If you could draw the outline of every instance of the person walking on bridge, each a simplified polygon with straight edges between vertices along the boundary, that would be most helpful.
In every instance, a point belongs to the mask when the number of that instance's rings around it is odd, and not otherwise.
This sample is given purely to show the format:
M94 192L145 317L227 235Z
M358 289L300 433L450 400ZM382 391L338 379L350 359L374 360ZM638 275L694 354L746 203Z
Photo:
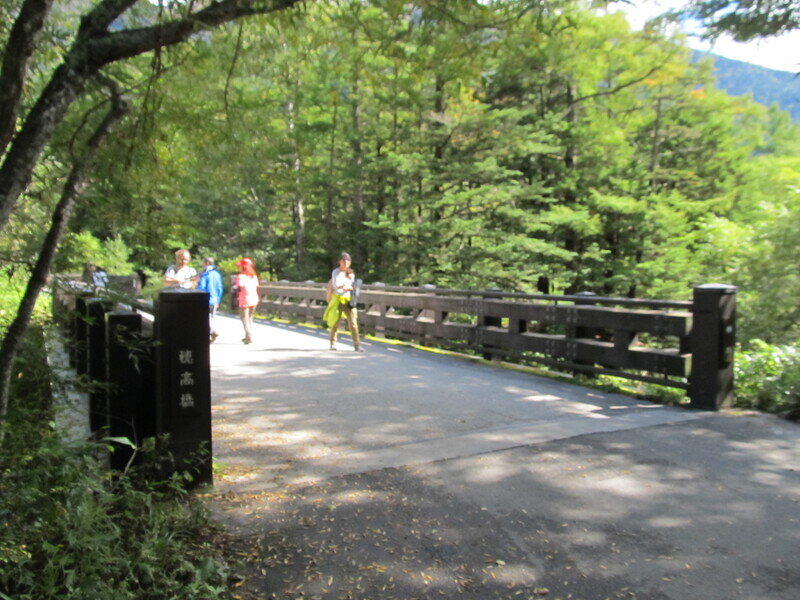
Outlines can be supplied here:
M224 292L223 280L222 275L216 267L214 258L210 257L206 257L203 261L204 268L199 278L197 289L209 293L209 328L210 342L214 342L218 335L214 327L214 321L217 310Z
M180 287L190 289L195 287L196 283L197 272L194 268L189 266L191 255L187 249L180 249L175 252L176 264L168 267L163 274L163 285L166 287Z
M330 328L329 338L330 342L330 350L337 350L337 337L340 320L342 316L346 317L354 348L356 352L361 352L359 333L357 319L357 312L354 295L357 291L357 285L354 272L351 268L352 257L344 251L339 258L339 266L332 271L331 278L329 285L332 291L328 306L324 314L323 318Z
M245 335L242 341L246 344L252 343L252 327L255 310L260 300L259 289L259 281L255 269L254 261L248 257L243 257L240 261L236 263L240 270L238 274L234 276L233 281L232 294L237 293L239 313L243 324Z

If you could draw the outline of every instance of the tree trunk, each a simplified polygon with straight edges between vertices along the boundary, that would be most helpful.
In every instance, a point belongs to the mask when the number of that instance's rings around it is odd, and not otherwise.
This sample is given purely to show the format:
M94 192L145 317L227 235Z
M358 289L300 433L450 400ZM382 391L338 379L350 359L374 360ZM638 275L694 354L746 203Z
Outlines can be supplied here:
M1 157L14 134L19 102L22 95L29 60L34 50L42 28L54 0L25 0L9 34L0 74L0 155Z
M338 92L335 96L334 101L329 149L328 168L327 198L325 218L326 222L326 231L325 236L326 244L326 248L330 257L334 257L336 253L333 211L335 190L334 186L335 176L334 170L336 159L336 140L338 121L339 96Z
M35 165L42 151L55 129L62 120L72 102L78 97L91 73L83 72L62 64L56 71L27 117L22 128L14 139L0 171L0 232L2 232L19 197L28 185Z
M658 177L657 173L659 169L661 134L662 104L662 98L658 98L656 104L656 116L653 131L653 137L649 169L650 173L650 185L653 192L658 192Z
M292 184L293 216L295 231L295 259L298 270L304 276L306 267L305 248L305 215L303 199L301 188L301 166L300 147L297 138L296 126L297 106L296 100L292 99L287 102L287 110L289 137L292 141ZM300 86L298 81L295 86Z
M353 92L354 98L351 106L352 140L351 144L353 155L353 163L356 180L353 198L353 203L355 215L355 222L359 229L364 220L364 187L362 175L363 174L364 156L361 140L360 115L360 104L357 96L358 92L358 80L353 81Z
M28 327L37 299L46 283L58 244L67 226L71 212L77 199L87 185L86 174L94 160L100 145L112 127L125 113L127 108L122 100L115 83L110 80L106 82L111 91L111 108L89 140L84 158L75 164L69 174L60 199L54 211L50 228L43 243L36 263L32 271L24 294L14 319L7 331L0 347L0 446L3 442L5 427L4 421L7 414L9 403L10 384L15 358L22 339Z

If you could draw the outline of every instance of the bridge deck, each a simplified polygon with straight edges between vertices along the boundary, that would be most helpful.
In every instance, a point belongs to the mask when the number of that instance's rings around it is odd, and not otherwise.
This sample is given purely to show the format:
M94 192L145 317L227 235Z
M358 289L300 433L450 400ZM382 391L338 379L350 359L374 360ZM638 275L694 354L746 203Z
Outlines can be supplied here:
M640 600L732 599L796 600L799 596L798 520L800 439L797 426L766 415L704 413L666 408L441 355L371 342L364 354L328 351L324 332L286 326L260 325L255 345L242 346L239 324L230 318L213 350L215 454L224 467L216 479L218 494L214 514L225 527L245 564L240 597L399 600L446 598L477 600L636 598ZM322 479L304 486L285 484Z
M366 353L353 353L348 336L341 336L339 352L329 351L326 332L297 326L257 323L254 344L247 346L241 343L241 325L235 318L219 318L220 337L212 346L212 378L214 455L221 468L216 476L217 489L250 492L353 473L473 455L589 433L608 432L700 418L707 413L675 409L457 358L378 342L366 342Z

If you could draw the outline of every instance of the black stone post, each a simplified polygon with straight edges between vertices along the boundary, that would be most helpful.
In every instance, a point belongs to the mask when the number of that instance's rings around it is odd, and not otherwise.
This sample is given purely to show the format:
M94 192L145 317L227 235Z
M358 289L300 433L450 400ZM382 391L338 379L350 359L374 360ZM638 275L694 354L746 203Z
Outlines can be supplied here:
M90 298L85 301L86 313L86 372L92 384L89 394L89 413L90 429L93 434L108 427L108 410L106 389L104 389L106 372L105 362L106 358L105 314L111 310L113 305L110 301L97 298Z
M79 295L75 297L75 309L73 313L71 327L71 339L70 366L74 367L78 375L85 375L87 371L87 304L88 296Z
M156 344L156 423L158 434L169 434L169 450L175 459L174 469L178 472L188 472L194 478L189 485L212 484L210 366L208 324L208 294L202 291L179 288L167 288L160 291L156 304L154 332Z
M723 284L705 284L694 288L693 307L693 321L690 336L690 344L692 360L689 382L690 407L695 408L713 410L732 404L734 397L734 362L736 299L737 287Z
M108 314L106 324L107 367L108 397L110 437L125 437L139 448L144 437L143 425L145 421L143 397L144 393L143 373L144 363L148 361L137 335L141 333L142 317L137 313L130 311L116 311ZM113 469L124 470L131 461L134 451L130 446L115 443L110 458L110 464Z

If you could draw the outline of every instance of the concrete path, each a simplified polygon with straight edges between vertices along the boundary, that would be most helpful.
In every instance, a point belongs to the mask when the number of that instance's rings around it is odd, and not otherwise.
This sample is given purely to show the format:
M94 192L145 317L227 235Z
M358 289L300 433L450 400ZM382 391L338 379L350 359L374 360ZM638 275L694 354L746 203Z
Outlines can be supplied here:
M239 322L221 318L222 335L212 347L214 407L214 454L218 462L216 515L229 531L232 550L245 557L239 598L409 599L414 598L500 598L795 599L800 597L800 427L771 417L720 415L667 408L442 355L372 342L362 354L348 349L330 353L324 332L286 325L259 325L255 344L243 346Z

